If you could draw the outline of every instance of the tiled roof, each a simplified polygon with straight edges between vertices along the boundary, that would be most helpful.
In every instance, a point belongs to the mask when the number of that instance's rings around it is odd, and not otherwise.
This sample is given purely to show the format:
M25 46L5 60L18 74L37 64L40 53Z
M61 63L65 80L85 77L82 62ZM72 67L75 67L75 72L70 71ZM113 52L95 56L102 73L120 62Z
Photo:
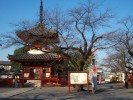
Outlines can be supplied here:
M62 58L58 55L50 53L39 54L35 54L23 53L25 54L13 55L9 55L9 59L15 61L22 61L20 60L26 61L24 60L28 61L26 60L31 61L41 61L39 60L43 61L56 60L57 59L58 60Z
M57 34L57 32L48 30L49 29L39 27L35 27L35 28L30 29L26 31L23 31L19 30L15 32L18 34L22 34L20 33L25 34L31 34L36 36L40 36L38 35L42 36L42 35L46 37L53 37L54 34ZM58 37L57 35L56 37Z
M31 33L35 35L46 35L44 36L49 37L53 35L53 33L56 33L56 31L51 31L46 28L38 27L34 27L36 28L33 28L29 30L28 29L28 33Z
M10 65L10 61L0 61L0 65Z
M49 29L39 27L35 27L35 28L30 29L27 31L16 31L17 36L24 41L24 42L33 44L35 42L40 42L41 44L42 40L44 42L48 42L53 41L51 42L58 43L59 41L59 40L57 32L48 30Z
M50 38L52 39L47 39L40 37L34 36L30 36L27 34L21 34L21 37L20 37L25 43L34 44L41 44L41 45L45 44L58 43L60 41L58 39Z

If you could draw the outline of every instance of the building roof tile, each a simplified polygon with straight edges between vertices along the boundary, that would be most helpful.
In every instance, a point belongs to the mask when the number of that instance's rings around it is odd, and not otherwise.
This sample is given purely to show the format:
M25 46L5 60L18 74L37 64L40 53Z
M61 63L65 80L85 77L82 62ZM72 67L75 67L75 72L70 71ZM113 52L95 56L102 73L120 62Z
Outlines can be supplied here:
M41 61L39 60L43 61L56 60L57 59L58 60L62 58L61 56L56 54L50 53L39 54L35 54L23 53L25 54L13 55L9 55L8 57L10 60L17 61L15 60L20 61L22 60L23 61L27 60L30 61L28 60L33 61Z

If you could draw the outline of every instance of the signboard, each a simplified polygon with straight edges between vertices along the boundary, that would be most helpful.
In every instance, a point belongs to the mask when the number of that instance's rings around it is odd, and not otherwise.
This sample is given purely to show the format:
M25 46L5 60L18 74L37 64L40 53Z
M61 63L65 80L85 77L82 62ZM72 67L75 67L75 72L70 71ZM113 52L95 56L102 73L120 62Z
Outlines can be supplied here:
M74 71L76 72L72 71L74 72L68 72L68 91L70 94L70 86L73 85L87 85L87 91L89 91L89 86L88 82L89 84L88 79L88 72L82 71Z
M70 84L87 84L88 82L88 81L87 77L88 73L70 73Z

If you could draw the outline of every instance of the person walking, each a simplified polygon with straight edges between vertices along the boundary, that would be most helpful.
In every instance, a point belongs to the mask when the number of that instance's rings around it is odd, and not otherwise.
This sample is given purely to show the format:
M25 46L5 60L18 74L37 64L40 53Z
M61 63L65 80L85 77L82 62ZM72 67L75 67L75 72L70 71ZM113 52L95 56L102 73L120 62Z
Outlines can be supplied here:
M15 78L13 78L12 82L12 86L15 87Z
M125 79L125 88L128 88L128 81L129 81L127 73L126 72Z

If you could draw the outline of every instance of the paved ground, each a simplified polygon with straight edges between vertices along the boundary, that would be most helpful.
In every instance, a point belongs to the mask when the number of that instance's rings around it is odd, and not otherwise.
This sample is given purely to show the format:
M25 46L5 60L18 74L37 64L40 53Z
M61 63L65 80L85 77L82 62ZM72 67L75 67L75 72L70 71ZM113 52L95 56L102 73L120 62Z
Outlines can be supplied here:
M5 87L7 88L0 88L0 99L5 98L9 98L13 96L18 95L22 93L23 93L33 90L33 88L9 88Z
M133 88L125 89L122 84L107 84L105 85L98 85L98 88L96 93L94 95L91 91L89 92L85 91L79 92L75 92L72 87L71 89L71 93L68 93L68 87L45 87L41 89L39 88L33 89L35 88L19 88L15 89L5 88L0 88L0 100L80 100L78 99L83 100L133 100ZM4 94L12 94L12 96L6 97L6 96L1 97L2 92ZM15 94L16 93L18 94Z

